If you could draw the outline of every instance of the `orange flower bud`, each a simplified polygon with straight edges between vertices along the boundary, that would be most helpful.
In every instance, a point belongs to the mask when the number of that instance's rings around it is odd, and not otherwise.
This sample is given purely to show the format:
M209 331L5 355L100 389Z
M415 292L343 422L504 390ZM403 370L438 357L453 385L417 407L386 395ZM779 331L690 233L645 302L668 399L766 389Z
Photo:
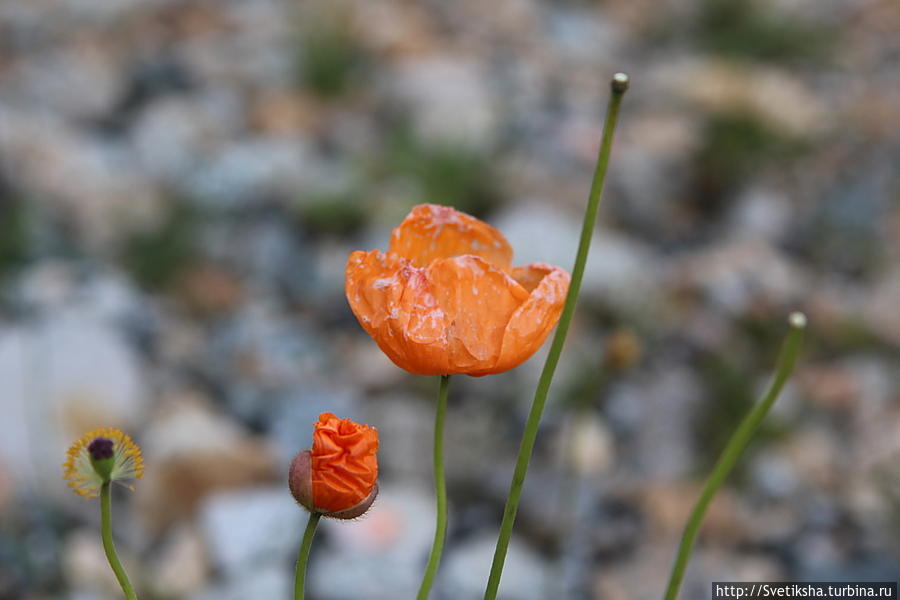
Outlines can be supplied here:
M332 518L345 519L355 518L366 512L378 494L377 481L378 469L376 453L379 445L377 431L367 425L360 425L348 419L339 419L331 413L322 413L315 425L312 448L299 453L292 462L289 473L289 487L296 501L312 512L316 512Z
M524 362L539 348L559 319L568 289L569 275L564 269L540 263L511 268L512 249L500 232L482 221L448 207L427 204L417 206L392 233L388 253L356 251L350 254L346 271L345 290L348 301L360 324L394 363L412 373L428 375L462 373L478 376L506 371Z

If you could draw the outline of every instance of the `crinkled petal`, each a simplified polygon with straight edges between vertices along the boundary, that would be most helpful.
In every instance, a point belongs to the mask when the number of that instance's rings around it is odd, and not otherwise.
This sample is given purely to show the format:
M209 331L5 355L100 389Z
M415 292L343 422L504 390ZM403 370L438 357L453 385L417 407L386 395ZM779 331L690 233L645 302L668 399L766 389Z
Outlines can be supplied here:
M416 268L399 256L373 251L351 253L346 274L346 291L348 300L360 323L395 364L413 373L429 375L478 372L492 369L499 359L508 322L530 297L529 292L510 276L478 256L459 256L433 261L428 268Z
M558 321L564 305L570 280L569 274L564 269L540 263L536 263L522 267L513 268L512 276L526 288L531 290L528 299L514 312L504 330L499 358L493 368L471 375L483 375L502 372L512 369L531 357L544 342L546 338Z
M317 510L328 512L340 512L356 506L368 498L374 488L378 474L377 456L378 438L376 430L368 426L356 424L348 419L339 419L330 413L323 413L315 426L311 456L312 500Z
M438 305L448 317L448 335L453 371L467 373L494 365L499 358L505 330L510 319L529 296L528 292L506 273L477 256L460 256L434 261L427 270L427 276Z
M396 255L375 251L367 252L357 251L350 254L345 277L345 289L348 302L361 325L391 360L400 367L417 374L438 374L450 372L450 359L447 344L447 315L443 313L433 295L424 270L413 267L408 261Z
M512 257L512 250L504 236L496 229L486 223L450 207L428 204L424 204L415 207L398 227L393 230L390 241L389 251L410 260L415 267L427 267L433 260L464 255L478 256L501 269L509 269Z

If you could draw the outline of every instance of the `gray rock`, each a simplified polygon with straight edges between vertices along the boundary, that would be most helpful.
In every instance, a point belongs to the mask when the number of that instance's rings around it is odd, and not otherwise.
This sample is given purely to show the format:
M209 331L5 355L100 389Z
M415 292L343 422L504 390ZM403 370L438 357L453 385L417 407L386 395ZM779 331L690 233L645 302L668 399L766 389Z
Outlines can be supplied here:
M86 281L78 291L77 295L79 303L99 320L118 325L127 319L145 317L145 312L142 305L143 299L131 280L119 271L112 269L95 274Z
M129 147L118 139L101 137L81 131L55 113L38 110L6 110L0 106L0 149L14 157L16 187L40 200L40 206L48 212L64 215L87 250L97 251L143 223L159 209L160 192L152 177L136 168Z
M303 140L286 140L273 138L257 137L226 145L205 164L191 175L186 185L191 196L209 208L231 208L255 203L274 195L278 197L293 197L303 181L303 169L308 161L309 151Z
M462 543L448 551L440 577L441 587L438 597L448 600L475 600L482 597L489 574L496 543L496 535L492 532L483 534L475 538ZM544 597L543 592L545 569L541 560L533 551L516 540L512 540L509 547L499 594L499 598L506 600L538 600Z
M354 390L322 382L309 381L305 384L289 391L279 398L276 406L267 412L270 430L270 436L278 446L279 459L284 468L285 474L291 461L297 453L311 446L313 427L322 412L331 412L340 418L349 418L359 423L369 422L360 412L359 406L360 402ZM383 455L380 451L379 464L383 463ZM377 423L370 424L377 427Z
M753 238L774 242L782 238L791 222L790 215L791 207L790 200L777 191L761 187L757 187L747 190L737 198L734 207L729 216L729 234L730 239Z
M660 270L660 261L648 248L633 240L605 228L594 233L583 283L582 294L603 300L628 313L650 311L659 299L656 292ZM498 216L491 223L502 231L514 249L514 264L519 265L534 262L545 262L570 270L574 262L581 231L580 219L547 203L523 203Z
M115 426L126 431L136 426L145 414L147 398L145 384L136 356L114 328L81 309L69 308L60 310L28 327L0 327L0 378L4 383L4 418L0 420L0 454L7 457L13 478L23 491L35 487L58 494L72 495L59 483L59 465L72 442L91 429L104 426Z
M11 76L4 85L4 93L0 97L14 105L31 110L43 110L74 119L97 118L111 111L123 92L125 81L121 74L120 58L116 54L107 52L105 48L88 37L79 43L61 44L34 53L23 59L12 63Z
M270 599L290 597L293 585L292 577L289 570L277 565L264 565L242 573L238 576L226 577L225 581L209 590L190 596L190 600L246 600L251 598Z
M674 285L687 285L704 292L713 306L728 315L738 315L748 311L755 300L764 300L778 306L790 306L798 302L807 295L811 285L810 275L782 251L760 240L736 240L729 238L716 245L707 247L679 258L680 265L669 272Z
M296 31L297 16L296 7L282 0L257 0L250 2L230 2L217 5L222 12L217 14L227 27L215 27L206 35L196 35L185 40L178 49L181 58L188 69L204 81L213 86L238 87L245 85L266 88L290 85L292 81L294 56L292 45Z
M547 13L548 32L552 40L552 47L572 62L585 62L593 65L599 62L599 57L607 57L613 54L622 40L621 30L605 20L590 18L587 10L557 7Z
M200 535L193 527L183 526L176 529L167 537L154 562L151 573L155 591L167 597L186 597L200 590L207 581L209 568L207 554Z
M203 158L213 154L235 131L242 122L240 100L233 91L224 90L219 92L172 97L163 97L147 105L136 118L131 129L131 141L141 168L154 175L175 182L189 175Z
M418 488L396 487L382 480L378 498L368 513L359 520L343 522L325 521L320 527L331 540L327 547L321 546L312 558L308 580L310 594L333 600L393 600L404 597L413 597L417 591L432 539L434 528L434 499Z
M694 433L692 420L698 400L701 396L701 386L694 373L677 364L662 364L650 369L639 381L618 387L609 399L608 409L611 422L625 428L633 428L634 446L630 452L623 452L623 460L635 460L636 464L632 468L648 477L668 480L690 474L693 464ZM633 409L632 405L639 405L641 410Z
M436 144L457 144L477 149L489 147L496 139L499 116L497 102L486 78L486 74L478 62L446 57L433 56L425 58L409 59L398 65L389 83L388 92L399 102L409 107L416 132L420 138Z
M280 572L300 543L307 513L296 504L285 486L247 489L214 494L205 501L200 517L202 531L212 562L226 574L226 578L243 579L250 578L267 567L276 567Z
M219 327L209 339L204 364L205 371L217 381L228 382L227 396L233 410L248 418L255 417L273 401L272 394L281 395L314 382L329 364L329 350L308 325L292 319L280 309L261 297L248 300L229 322Z

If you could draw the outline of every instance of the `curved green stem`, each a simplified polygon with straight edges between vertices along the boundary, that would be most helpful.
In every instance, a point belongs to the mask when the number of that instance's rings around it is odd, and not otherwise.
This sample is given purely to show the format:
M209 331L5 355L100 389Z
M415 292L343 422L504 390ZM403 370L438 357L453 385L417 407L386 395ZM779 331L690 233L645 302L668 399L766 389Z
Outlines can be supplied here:
M427 599L435 577L440 560L446 536L447 520L447 504L443 452L443 432L450 376L444 374L440 379L438 398L435 420L433 454L437 515L435 532L433 544L427 566L417 596L417 600L423 600Z
M789 319L791 330L784 341L771 385L763 399L754 406L734 432L716 463L687 522L670 576L664 599L673 600L677 597L689 558L708 506L740 457L754 433L776 400L793 370L801 344L807 318L801 313L792 313Z
M111 524L111 482L102 483L100 494L101 512L101 535L103 547L109 563L122 589L127 600L137 600L137 597L125 571L118 558L112 537Z
M309 516L307 524L299 551L296 565L294 595L294 600L303 600L305 593L305 581L310 550L321 514L313 512Z
M580 240L567 297L553 341L537 386L521 443L509 494L507 500L484 599L494 600L497 594L514 522L542 414L549 390L572 318L580 289L607 169L621 101L628 86L628 76L618 72L612 79L612 94L608 105L602 139L582 228Z

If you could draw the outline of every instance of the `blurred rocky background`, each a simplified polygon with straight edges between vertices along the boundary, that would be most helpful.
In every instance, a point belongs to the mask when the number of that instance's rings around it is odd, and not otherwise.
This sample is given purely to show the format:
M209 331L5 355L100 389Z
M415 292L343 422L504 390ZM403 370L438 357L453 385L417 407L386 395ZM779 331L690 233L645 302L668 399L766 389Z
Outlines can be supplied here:
M433 532L430 449L435 381L407 374L392 365L358 326L342 295L343 266L350 250L385 247L389 230L418 202L449 204L488 220L510 237L519 264L538 260L570 267L599 140L609 78L618 69L632 75L581 302L544 419L500 594L505 599L659 599L683 523L706 472L732 429L766 383L790 309L806 310L812 327L797 374L709 515L685 582L684 598L707 597L711 580L899 579L900 555L900 5L894 0L459 0L2 0L0 18L0 599L102 600L120 597L99 545L97 504L70 494L60 476L65 447L90 427L115 425L132 434L144 449L148 473L135 492L114 497L114 527L120 551L144 600L287 599L305 516L286 492L285 473L292 455L309 444L311 424L324 409L374 425L381 431L382 493L373 510L359 522L324 524L312 554L310 597L315 600L390 599L413 597ZM512 372L480 379L454 378L447 427L450 533L434 599L480 599L523 424L543 354Z

